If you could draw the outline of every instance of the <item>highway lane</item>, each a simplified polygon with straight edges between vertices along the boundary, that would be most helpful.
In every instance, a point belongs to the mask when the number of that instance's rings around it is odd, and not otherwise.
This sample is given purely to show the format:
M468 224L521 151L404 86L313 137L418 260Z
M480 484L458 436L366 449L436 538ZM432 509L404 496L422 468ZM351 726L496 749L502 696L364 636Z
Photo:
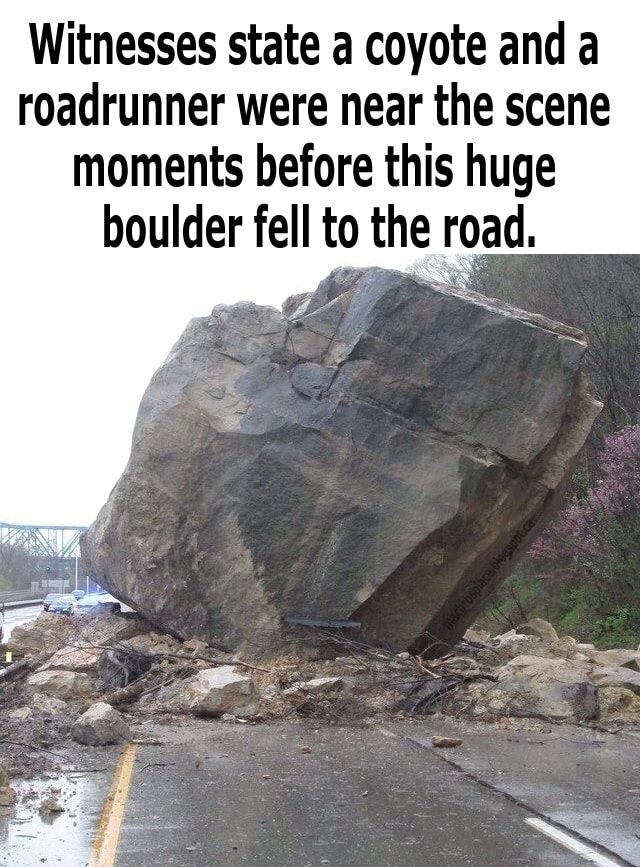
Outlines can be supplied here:
M67 810L58 817L40 817L36 801L21 802L17 816L0 819L0 867L37 867L51 863L59 867L207 867L216 863L231 867L495 867L616 867L635 863L570 835L572 827L551 825L535 806L511 798L450 766L439 751L423 748L405 737L390 736L378 727L319 726L310 721L253 726L184 718L165 724L139 724L135 739L144 743L94 749L71 744L64 748L76 770L37 785L58 787ZM545 752L541 750L531 776L531 790L544 772ZM502 777L514 776L514 769L508 762L499 769ZM19 789L26 793L34 784L26 781ZM594 811L603 809L594 799Z
M200 723L181 730L162 747L141 747L121 831L116 867L136 867L162 860L163 867L206 867L220 863L228 867L496 867L583 867L588 861L540 833L525 820L537 815L451 769L431 750L424 750L404 739L387 737L376 728L316 726L310 723L252 726Z

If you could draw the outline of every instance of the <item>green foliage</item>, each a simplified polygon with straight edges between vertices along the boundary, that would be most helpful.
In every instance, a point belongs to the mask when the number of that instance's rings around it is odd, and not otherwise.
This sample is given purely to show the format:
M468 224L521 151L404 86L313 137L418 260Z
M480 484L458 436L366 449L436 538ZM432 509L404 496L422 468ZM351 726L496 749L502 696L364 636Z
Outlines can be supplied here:
M581 640L593 642L600 649L620 647L633 648L637 647L640 630L640 605L627 604L612 608L604 586L595 594L590 587L585 585L581 587L571 587L561 599L562 607L557 623L558 634L569 634Z
M616 647L622 647L635 648L640 630L640 608L632 608L628 606L623 606L614 610L611 614L595 623L594 636L594 642L604 649Z
M591 641L589 608L585 600L584 588L579 586L569 588L558 594L557 604L558 608L558 614L554 621L559 635L569 635L577 638Z
M599 649L637 647L640 640L640 595L632 593L628 594L625 603L619 604L613 602L607 581L603 579L600 585L590 582L552 582L536 573L535 564L525 559L499 588L479 619L479 624L494 633L508 630L533 617L541 617L552 622L560 636L569 635L581 641L594 643Z

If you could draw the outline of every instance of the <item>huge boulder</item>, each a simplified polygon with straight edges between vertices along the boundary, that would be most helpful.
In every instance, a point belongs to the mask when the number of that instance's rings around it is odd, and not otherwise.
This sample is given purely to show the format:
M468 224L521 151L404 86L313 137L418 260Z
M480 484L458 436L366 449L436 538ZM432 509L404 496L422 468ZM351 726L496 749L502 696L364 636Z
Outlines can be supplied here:
M277 644L291 621L360 623L353 636L397 649L459 638L553 508L601 405L590 396L581 367L586 347L583 333L473 293L378 268L335 270L310 296L287 306L290 319L275 308L246 303L215 307L211 315L191 322L148 387L138 414L129 464L83 542L83 558L96 579L150 620L180 637L198 635L229 649L267 650Z

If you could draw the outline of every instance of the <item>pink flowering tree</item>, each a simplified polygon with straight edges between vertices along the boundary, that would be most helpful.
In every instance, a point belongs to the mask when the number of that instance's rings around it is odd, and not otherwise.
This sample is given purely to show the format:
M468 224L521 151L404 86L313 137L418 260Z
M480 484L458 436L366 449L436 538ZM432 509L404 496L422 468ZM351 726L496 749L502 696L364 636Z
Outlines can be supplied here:
M549 577L561 578L577 586L590 585L590 597L600 611L621 611L633 619L640 618L640 424L608 436L599 455L595 481L582 497L575 496L556 519L534 543L529 555Z

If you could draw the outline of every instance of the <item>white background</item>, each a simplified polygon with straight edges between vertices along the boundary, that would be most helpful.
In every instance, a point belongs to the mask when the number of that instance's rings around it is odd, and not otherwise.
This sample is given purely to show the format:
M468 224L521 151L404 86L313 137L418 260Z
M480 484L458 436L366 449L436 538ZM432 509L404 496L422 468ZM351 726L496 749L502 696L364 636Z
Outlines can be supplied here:
M1 424L0 521L90 523L125 464L135 414L144 386L191 316L206 315L214 304L246 299L278 305L288 294L313 288L333 266L349 263L407 267L421 252L409 249L378 250L368 241L367 216L372 205L393 201L407 213L427 212L435 226L441 213L511 213L517 203L511 190L466 190L461 180L450 189L389 192L381 183L372 189L255 191L249 175L241 189L73 189L72 166L74 152L207 152L212 145L249 154L258 138L277 152L294 151L311 139L323 150L380 153L386 143L408 141L417 149L432 141L436 150L460 153L468 140L486 152L552 152L556 157L558 181L554 190L539 190L526 201L528 229L537 235L536 252L637 252L638 153L638 4L633 0L610 2L486 2L302 3L120 2L48 2L2 3L0 102L2 125L2 191L0 315ZM199 91L228 93L223 125L216 128L102 128L17 126L19 92L85 92L95 79L105 91ZM214 66L170 67L34 65L27 22L84 21L90 29L112 31L215 31L220 58ZM233 93L251 91L324 91L332 103L343 90L424 92L427 106L421 125L413 129L353 128L242 129L235 116ZM498 109L510 90L609 93L613 118L609 128L507 128L500 119L491 128L441 129L434 125L430 96L436 84L455 80L469 92L491 91ZM118 213L166 214L172 201L189 208L202 201L206 213L243 213L247 227L236 250L105 250L102 246L102 204L108 201ZM479 29L487 35L489 63L482 67L434 67L426 61L419 76L411 77L408 67L371 69L363 60L362 44L368 31L448 31L457 20L468 31ZM315 233L313 250L254 250L251 241L251 212L264 199L274 212L288 201L310 201L316 214L326 203L360 218L363 240L356 250L326 250ZM289 21L300 31L315 30L321 38L323 60L319 67L228 67L224 49L229 34L254 22L263 30L282 30ZM496 59L501 30L551 30L562 17L567 27L567 64L563 67L502 68ZM357 57L353 67L334 68L329 57L334 31L349 30L354 36ZM576 49L580 30L595 30L600 36L600 65L580 67Z

